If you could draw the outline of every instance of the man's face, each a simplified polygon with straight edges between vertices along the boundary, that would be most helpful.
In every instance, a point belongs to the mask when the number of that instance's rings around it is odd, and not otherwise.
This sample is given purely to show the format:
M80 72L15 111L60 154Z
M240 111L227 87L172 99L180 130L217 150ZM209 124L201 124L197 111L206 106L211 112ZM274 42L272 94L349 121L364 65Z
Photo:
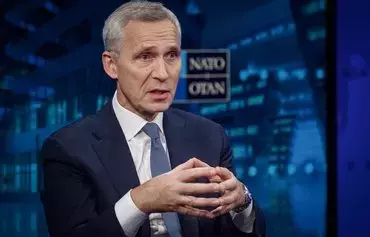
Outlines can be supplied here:
M115 61L115 65L118 82L117 92L119 102L124 106L131 111L147 118L151 118L159 112L166 110L172 102L174 97L181 68L180 45L180 39L175 26L172 22L168 20L153 22L131 21L124 27L124 36L121 45L119 55Z

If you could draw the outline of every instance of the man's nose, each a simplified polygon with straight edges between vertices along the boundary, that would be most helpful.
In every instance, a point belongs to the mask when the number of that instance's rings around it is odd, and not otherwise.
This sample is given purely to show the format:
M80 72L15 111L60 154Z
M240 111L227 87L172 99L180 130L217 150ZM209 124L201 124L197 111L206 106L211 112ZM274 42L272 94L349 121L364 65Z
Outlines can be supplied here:
M166 65L165 61L162 59L158 59L156 63L155 67L153 71L153 76L154 78L162 81L167 79L169 76Z

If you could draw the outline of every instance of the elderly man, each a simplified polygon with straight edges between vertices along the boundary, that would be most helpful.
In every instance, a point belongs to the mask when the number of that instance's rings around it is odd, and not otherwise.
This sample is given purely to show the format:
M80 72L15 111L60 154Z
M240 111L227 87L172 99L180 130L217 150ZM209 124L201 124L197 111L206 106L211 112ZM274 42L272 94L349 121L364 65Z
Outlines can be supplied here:
M232 155L228 141L221 126L207 119L182 111L169 108L174 98L181 67L180 47L181 43L181 30L177 17L160 3L142 1L123 4L110 15L106 21L103 31L105 50L102 55L103 67L108 76L117 83L117 88L112 101L96 114L82 119L52 134L45 142L42 149L44 176L44 190L42 195L50 237L65 236L88 237L149 236L194 237L225 236L264 236L265 228L262 214L245 186L234 177L232 166Z

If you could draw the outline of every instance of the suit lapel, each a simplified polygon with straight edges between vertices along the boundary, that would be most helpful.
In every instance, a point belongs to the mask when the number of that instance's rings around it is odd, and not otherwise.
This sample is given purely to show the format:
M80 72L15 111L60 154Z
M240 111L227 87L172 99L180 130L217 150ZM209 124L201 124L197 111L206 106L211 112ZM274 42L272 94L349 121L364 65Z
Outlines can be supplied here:
M94 134L97 139L93 146L108 174L112 182L120 197L122 197L126 192L140 184L140 183L132 157L126 140L114 113L111 103L108 103L98 114L98 121L99 123L96 127Z
M112 104L108 103L97 115L97 124L93 134L96 138L96 142L92 145L105 169L118 194L118 199L116 201L127 193L131 189L140 185L140 182L132 156L126 140L118 121L113 110ZM150 225L148 220L146 220L140 229L137 236L145 237L150 236Z
M170 109L164 113L163 122L163 126L168 150L172 168L174 168L179 165L185 162L192 157L188 157L188 149L189 151L191 141L186 129L186 123L185 119L174 112L174 111ZM198 220L196 217L180 214L178 214L182 229L183 237L199 237Z
M187 149L187 144L190 142L185 128L186 122L184 118L178 115L170 109L164 113L163 120L163 127L166 139L167 146L171 163L171 167L174 168L179 165L187 161L191 157L187 157L186 151Z

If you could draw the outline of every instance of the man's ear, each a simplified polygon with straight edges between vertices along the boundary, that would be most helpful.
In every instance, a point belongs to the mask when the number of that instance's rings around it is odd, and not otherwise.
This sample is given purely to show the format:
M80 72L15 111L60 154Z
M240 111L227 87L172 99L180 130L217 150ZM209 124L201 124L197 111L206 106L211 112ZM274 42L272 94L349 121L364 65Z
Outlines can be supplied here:
M105 51L102 54L102 61L104 70L109 77L113 79L117 79L118 77L116 62L116 58L113 56L115 56L113 52Z

